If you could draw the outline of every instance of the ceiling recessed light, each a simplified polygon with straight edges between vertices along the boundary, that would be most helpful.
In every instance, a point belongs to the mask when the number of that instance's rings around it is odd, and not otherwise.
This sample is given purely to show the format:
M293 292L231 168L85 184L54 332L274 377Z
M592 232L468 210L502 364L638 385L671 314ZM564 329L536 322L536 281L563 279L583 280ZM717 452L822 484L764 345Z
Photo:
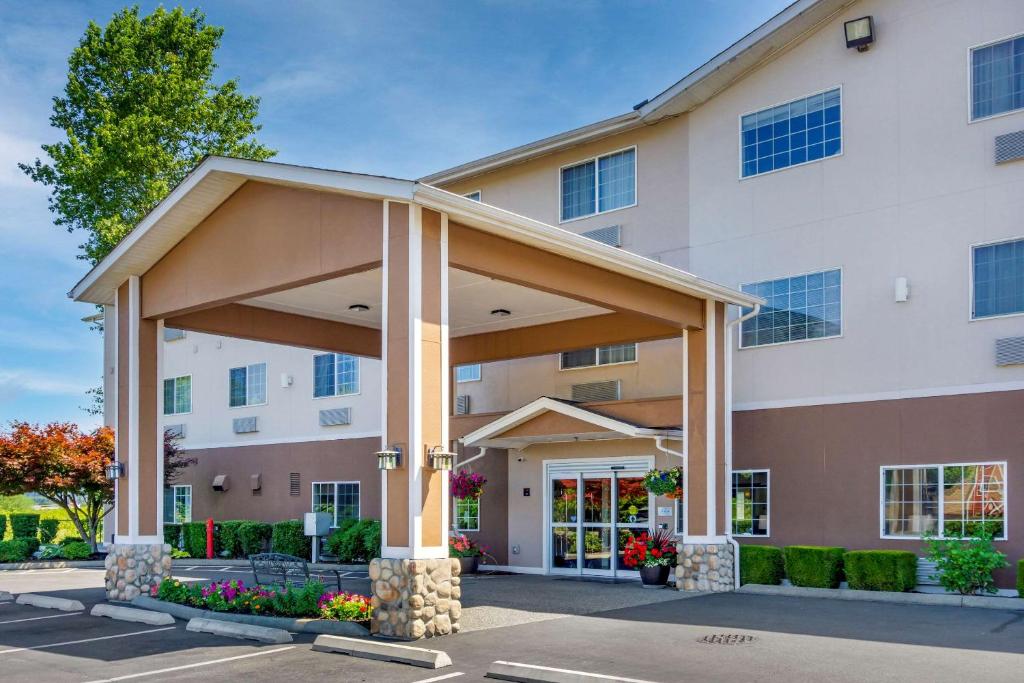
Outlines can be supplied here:
M491 310L491 315L499 317L506 317L512 314L509 310L501 308Z
M354 304L349 306L349 311L360 312L364 312L369 310L369 306L362 304Z

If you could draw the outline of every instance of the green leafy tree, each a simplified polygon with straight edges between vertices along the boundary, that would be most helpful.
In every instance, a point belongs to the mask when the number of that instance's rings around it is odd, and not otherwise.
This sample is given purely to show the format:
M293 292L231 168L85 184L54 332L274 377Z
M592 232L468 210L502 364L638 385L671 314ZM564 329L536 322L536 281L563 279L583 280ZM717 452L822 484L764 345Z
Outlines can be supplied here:
M69 60L68 80L63 96L55 97L50 123L64 134L65 140L41 146L52 164L39 159L19 166L30 178L51 188L50 209L56 216L55 223L71 231L84 230L88 235L81 258L97 263L208 154L264 160L276 153L256 141L259 98L242 95L234 78L221 84L213 83L214 55L224 33L221 27L207 25L202 11L158 8L151 14L141 17L137 5L117 12L104 28L91 21Z

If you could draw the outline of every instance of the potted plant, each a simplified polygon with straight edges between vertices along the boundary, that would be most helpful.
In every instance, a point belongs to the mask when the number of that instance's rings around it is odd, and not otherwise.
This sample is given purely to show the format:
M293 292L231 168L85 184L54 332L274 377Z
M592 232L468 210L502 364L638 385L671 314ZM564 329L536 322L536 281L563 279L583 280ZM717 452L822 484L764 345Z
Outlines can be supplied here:
M676 554L675 545L668 531L663 529L658 529L652 534L645 531L638 536L631 535L624 546L624 561L627 566L637 568L644 587L660 587L666 584L672 567L676 562Z
M464 534L456 532L449 537L449 557L460 559L461 570L460 574L473 574L477 572L480 558L482 554L481 548Z
M652 469L645 474L643 484L647 491L657 496L665 496L671 499L681 499L683 495L682 486L683 482L681 466L664 470Z
M457 499L463 499L470 498L477 499L482 495L484 486L487 480L482 474L465 472L450 472L450 483L451 495Z

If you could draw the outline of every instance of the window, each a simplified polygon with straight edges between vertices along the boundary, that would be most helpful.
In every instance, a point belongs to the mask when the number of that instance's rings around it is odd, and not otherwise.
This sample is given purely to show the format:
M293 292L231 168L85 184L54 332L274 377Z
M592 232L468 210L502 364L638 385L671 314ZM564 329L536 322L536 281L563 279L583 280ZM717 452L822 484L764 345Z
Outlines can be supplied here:
M998 539L1005 540L1005 463L977 463L933 466L893 467L882 468L882 537L916 538L926 534L974 536L985 529Z
M560 369L564 370L623 363L636 362L636 343L631 343L566 352L560 353Z
M734 471L732 475L732 534L742 536L769 536L769 470L747 470L745 471Z
M456 367L456 381L460 383L464 382L481 381L481 364L474 364L472 365L465 365Z
M835 89L741 116L741 177L748 177L837 155L842 152L840 88Z
M482 200L482 190L476 190L478 191L471 192L464 195L463 196L474 201L481 202Z
M1024 108L1024 35L988 45L972 49L971 54L971 119L975 120Z
M332 515L332 527L338 527L342 519L358 519L360 515L360 482L313 482L312 487L312 512L325 512Z
M314 367L314 398L355 394L359 392L359 361L357 357L345 354L328 353L315 355L313 359Z
M972 247L972 318L983 318L1024 312L1024 238L986 245Z
M742 323L741 348L839 336L842 332L841 307L842 274L840 268L808 274L742 285L742 291L760 296L766 300L758 315ZM745 308L743 314L748 313L753 309Z
M229 369L229 407L235 407L259 405L267 402L267 386L266 363L259 363L241 367Z
M480 516L479 499L469 498L455 500L455 516L454 525L456 530L463 531L480 531Z
M630 148L561 168L561 221L567 221L586 216L631 206L636 203L636 148Z
M172 487L173 493L173 511L172 522L178 524L186 523L192 521L192 485L176 485Z
M163 415L185 414L191 412L191 376L183 376L165 379L163 385Z

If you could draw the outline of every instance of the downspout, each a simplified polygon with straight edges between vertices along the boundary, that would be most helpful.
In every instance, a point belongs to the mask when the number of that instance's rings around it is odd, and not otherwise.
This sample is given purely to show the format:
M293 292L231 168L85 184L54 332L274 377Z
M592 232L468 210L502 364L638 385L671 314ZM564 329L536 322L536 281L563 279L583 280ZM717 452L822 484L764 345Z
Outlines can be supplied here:
M732 535L732 513L731 494L733 461L732 456L732 394L733 390L732 377L732 357L733 349L732 345L733 329L739 324L756 316L760 312L761 304L756 304L750 312L729 322L727 326L725 362L725 427L724 431L725 441L726 475L724 485L725 492L726 530L726 538L733 547L734 557L734 589L738 590L740 586L740 548L739 544Z
M482 457L486 454L487 447L478 447L478 454L464 461L455 464L455 468L461 468Z

